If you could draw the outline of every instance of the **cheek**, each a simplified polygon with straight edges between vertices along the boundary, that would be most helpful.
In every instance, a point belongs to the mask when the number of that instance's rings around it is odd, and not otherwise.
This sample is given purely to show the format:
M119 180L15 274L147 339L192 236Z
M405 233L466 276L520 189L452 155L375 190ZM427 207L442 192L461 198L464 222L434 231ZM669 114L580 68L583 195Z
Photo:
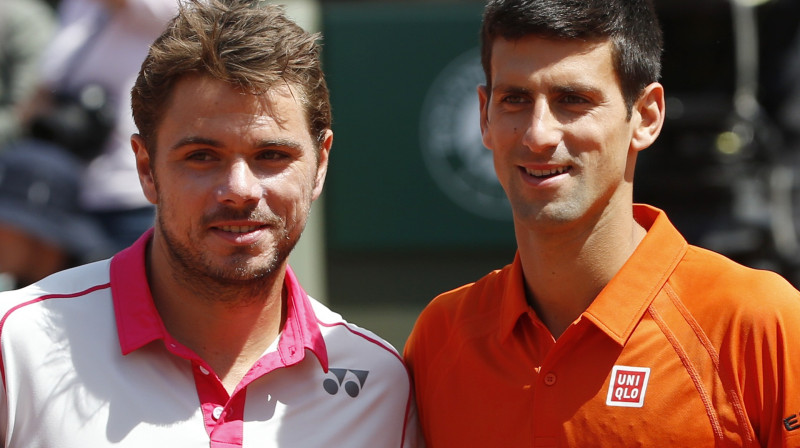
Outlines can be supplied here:
M612 129L604 127L602 123L598 123L590 120L580 120L570 124L565 130L564 135L564 139L567 146L573 152L588 154L594 157L611 158L615 158L617 153L624 150L624 145L621 144L624 140L620 138L620 134Z
M189 220L195 220L204 214L204 209L199 204L207 194L206 190L202 189L196 180L191 178L185 179L181 178L181 181L175 181L171 179L161 179L161 182L156 182L156 195L157 201L156 206L157 212L164 223L172 228L172 224Z
M490 149L500 148L511 145L518 141L526 130L524 120L520 117L503 115L495 113L487 124L483 136L483 142L486 147Z
M312 190L313 180L305 177L301 178L296 175L292 175L288 173L283 174L265 179L262 184L265 192L265 197L268 207L276 213L283 214L293 214L302 208L301 204L306 201L306 198L311 196Z
M286 198L293 198L296 200L305 200L313 195L313 192L316 185L318 172L315 164L309 164L298 164L280 174L267 180L267 190L277 192L282 196Z
M189 172L173 170L161 176L154 176L156 194L159 201L172 200L174 206L176 205L180 207L183 203L190 203L195 201L211 192L215 191L218 187L219 181L206 173L198 172Z

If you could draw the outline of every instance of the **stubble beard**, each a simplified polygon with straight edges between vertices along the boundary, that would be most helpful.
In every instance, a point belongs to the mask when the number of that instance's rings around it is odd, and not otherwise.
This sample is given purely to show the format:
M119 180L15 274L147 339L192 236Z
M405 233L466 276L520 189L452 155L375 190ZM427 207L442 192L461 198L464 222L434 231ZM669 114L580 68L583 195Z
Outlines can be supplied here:
M255 257L249 253L249 248L241 248L238 254L233 255L222 265L215 265L199 248L182 242L164 224L161 213L157 213L157 222L164 240L178 279L198 296L209 300L231 304L248 304L263 298L282 272L281 268L296 245L302 232L302 227L293 236L282 219L274 218L282 224L272 227L281 230L275 234L275 242L270 256L264 260L261 254L259 265L253 267L247 263Z

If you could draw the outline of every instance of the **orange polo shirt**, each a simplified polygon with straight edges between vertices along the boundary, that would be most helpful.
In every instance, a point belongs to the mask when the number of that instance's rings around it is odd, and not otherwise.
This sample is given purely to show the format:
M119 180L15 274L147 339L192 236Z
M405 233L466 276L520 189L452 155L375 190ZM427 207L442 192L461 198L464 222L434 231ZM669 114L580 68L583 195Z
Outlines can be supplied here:
M440 295L422 312L406 345L405 357L414 377L419 416L429 448L460 447L677 447L800 446L800 293L778 275L743 267L722 256L688 244L660 210L636 204L634 216L649 232L629 260L586 310L557 341L526 303L520 259L474 283Z

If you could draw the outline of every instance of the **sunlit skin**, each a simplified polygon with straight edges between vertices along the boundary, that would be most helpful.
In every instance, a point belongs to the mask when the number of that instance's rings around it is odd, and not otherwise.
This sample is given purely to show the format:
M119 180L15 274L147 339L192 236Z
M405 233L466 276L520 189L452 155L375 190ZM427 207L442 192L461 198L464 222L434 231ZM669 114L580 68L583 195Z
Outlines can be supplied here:
M637 154L655 140L663 122L663 88L657 82L647 86L629 115L613 65L610 41L550 40L529 36L518 40L498 39L493 43L491 88L479 87L482 133L485 146L492 151L496 173L511 203L516 234L532 304L556 337L583 311L621 266L646 233L632 218L633 173Z
M178 82L159 127L152 160L143 140L135 135L132 140L144 194L158 208L155 232L148 254L148 276L155 303L170 333L205 358L227 385L233 386L279 332L282 316L282 289L287 257L302 232L312 203L322 192L333 134L327 131L318 150L299 99L300 92L282 84L259 96L247 94L223 82L200 76L190 76ZM244 354L235 359L240 348Z

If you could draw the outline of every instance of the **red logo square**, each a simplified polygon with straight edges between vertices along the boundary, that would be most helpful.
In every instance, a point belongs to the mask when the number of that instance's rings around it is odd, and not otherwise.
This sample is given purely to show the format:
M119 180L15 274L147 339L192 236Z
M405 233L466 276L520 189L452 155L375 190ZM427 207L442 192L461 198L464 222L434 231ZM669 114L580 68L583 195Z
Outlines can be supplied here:
M614 366L611 373L606 404L609 406L634 407L643 407L645 395L649 378L650 368L622 366Z

